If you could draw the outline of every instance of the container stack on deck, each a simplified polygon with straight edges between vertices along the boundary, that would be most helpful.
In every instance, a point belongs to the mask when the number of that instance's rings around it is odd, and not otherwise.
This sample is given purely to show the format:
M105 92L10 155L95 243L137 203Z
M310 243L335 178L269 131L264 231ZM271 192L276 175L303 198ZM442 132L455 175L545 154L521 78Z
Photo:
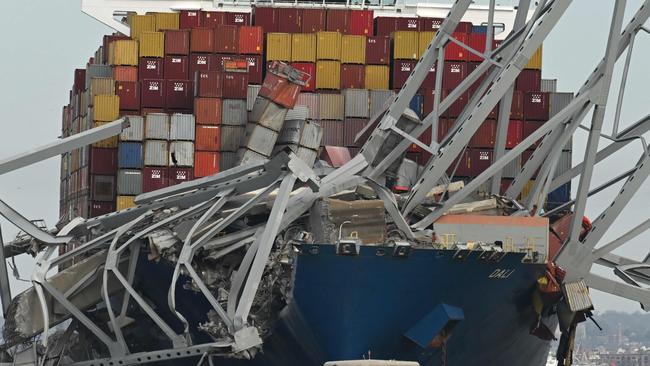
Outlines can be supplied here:
M75 70L69 104L63 108L62 136L69 136L127 115L132 126L117 137L62 155L61 172L60 213L62 217L90 217L130 207L138 194L212 174L235 165L248 118L270 61L283 61L312 76L298 99L296 108L309 107L308 120L324 127L320 158L327 158L323 146L344 146L353 157L359 150L354 138L391 96L401 88L443 19L418 17L375 17L372 10L258 7L250 13L189 11L128 16L132 37L117 34L105 36L102 45L84 68ZM568 103L573 96L569 93L556 93L554 82L541 79L541 48L517 79L508 132L507 148L512 148ZM492 163L497 117L497 107L471 141L455 172L456 180L476 177ZM460 46L450 43L445 53L442 93L443 98L483 61ZM433 108L436 69L432 69L410 106L419 116L426 116ZM453 37L480 51L485 50L486 28L462 22ZM478 82L443 114L439 128L439 136L444 136L476 89ZM506 169L502 184L505 188L531 153L530 149ZM413 144L407 156L420 165L426 164L429 154ZM569 184L549 195L549 205L569 200ZM560 173L571 167L571 145L565 148L558 167ZM432 140L429 132L420 137L427 144Z

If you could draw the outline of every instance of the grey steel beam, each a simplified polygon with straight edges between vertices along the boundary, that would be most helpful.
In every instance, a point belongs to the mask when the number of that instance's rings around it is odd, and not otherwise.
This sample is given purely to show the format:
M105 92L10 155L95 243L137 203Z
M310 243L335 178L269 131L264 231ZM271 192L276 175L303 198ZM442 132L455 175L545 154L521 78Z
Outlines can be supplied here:
M639 302L644 310L650 309L650 291L643 288L620 282L597 275L589 273L585 279L586 283L589 287L597 289L604 292L622 297Z
M599 258L609 253L630 241L639 235L650 229L650 219L646 219L644 222L636 226L635 227L611 242L595 249L593 252L593 257Z
M48 232L43 231L3 201L0 199L0 214L13 224L24 232L43 244L52 245L66 244L73 238L69 236L61 237L52 235Z
M628 74L633 51L634 41L636 37L636 32L630 38L630 40L627 51L623 72L621 79L615 113L612 132L612 136L618 136L618 131L621 113Z
M2 303L3 317L6 317L7 311L12 299L10 285L8 277L7 265L4 250L0 250L0 299ZM0 248L4 247L4 242L3 240L1 226L0 228Z

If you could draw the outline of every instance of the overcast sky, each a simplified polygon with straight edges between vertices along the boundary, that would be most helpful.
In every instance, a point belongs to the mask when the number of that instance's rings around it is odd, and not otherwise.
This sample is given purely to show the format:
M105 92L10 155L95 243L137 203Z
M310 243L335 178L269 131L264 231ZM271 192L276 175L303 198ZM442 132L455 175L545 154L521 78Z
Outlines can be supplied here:
M0 58L0 77L3 87L0 91L0 109L2 113L0 140L0 156L5 157L45 144L60 135L61 107L68 102L68 93L73 81L73 70L84 66L101 42L102 36L111 30L80 12L80 1L46 1L24 0L4 3L3 20L0 24L3 54ZM560 91L576 91L603 55L613 7L611 0L576 0L558 26L545 42L543 61L544 65L543 78L557 78ZM52 226L58 218L59 176L59 158L55 158L0 177L0 197L30 219L43 218ZM622 128L648 113L648 86L650 75L646 69L650 51L647 34L641 34L637 40L622 116ZM646 218L650 183L646 185L605 239L613 239ZM633 166L640 154L640 144L633 144L632 148L623 151L612 162L599 166L595 174L594 185ZM639 310L638 304L602 294L593 294L599 310L616 309L630 311ZM649 250L648 235L642 235L630 245L616 253L643 258ZM588 207L588 214L593 218L608 204L617 190L609 190L597 198ZM574 164L582 159L586 134L580 131L574 141ZM23 277L28 277L32 258L20 258L18 262ZM16 233L15 228L1 220L4 240L11 240ZM628 4L628 16L639 7L641 0L630 0ZM612 94L618 90L620 67L615 76ZM612 118L608 118L603 131L610 132ZM14 291L26 285L14 281ZM614 109L612 103L607 115L611 117ZM510 5L510 0L499 2ZM577 184L574 180L574 193Z

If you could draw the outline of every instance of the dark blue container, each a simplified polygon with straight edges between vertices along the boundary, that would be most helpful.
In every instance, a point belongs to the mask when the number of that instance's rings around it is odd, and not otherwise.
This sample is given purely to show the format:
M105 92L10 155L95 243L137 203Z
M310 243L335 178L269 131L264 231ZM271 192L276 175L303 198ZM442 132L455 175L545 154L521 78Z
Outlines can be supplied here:
M423 100L423 95L416 94L412 99L409 105L409 108L413 110L421 120L422 116Z
M555 207L567 202L571 200L570 196L571 194L571 186L569 182L559 187L555 190L548 194L547 201L549 208Z
M142 143L136 142L121 142L118 147L118 167L121 168L142 169L143 165L143 147Z
M472 26L472 30L471 31L472 33L481 34L486 34L487 32L487 26L483 25L479 26Z

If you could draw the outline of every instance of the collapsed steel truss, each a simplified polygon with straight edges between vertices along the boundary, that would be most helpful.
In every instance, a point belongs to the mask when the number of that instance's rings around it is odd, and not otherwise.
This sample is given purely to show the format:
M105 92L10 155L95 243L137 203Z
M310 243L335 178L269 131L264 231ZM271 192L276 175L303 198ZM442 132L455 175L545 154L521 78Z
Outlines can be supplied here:
M276 236L306 212L316 200L362 184L368 184L383 201L391 218L409 240L430 238L430 227L438 218L490 180L492 194L498 194L503 168L538 140L543 139L507 190L506 197L517 197L537 170L536 182L520 214L549 215L541 210L547 193L580 175L577 198L563 207L574 211L569 239L554 261L567 271L567 282L583 280L591 287L640 302L646 310L650 304L650 293L643 285L650 284L650 256L637 261L610 253L649 228L650 218L614 241L597 247L603 236L650 174L649 153L642 135L650 129L650 114L622 132L618 129L623 93L635 38L650 15L650 0L644 2L626 26L622 25L626 0L615 1L605 55L570 104L510 151L505 146L514 81L534 53L570 6L571 0L543 1L532 11L529 0L520 0L512 32L497 49L490 49L496 1L490 0L485 60L443 100L436 92L433 111L414 127L403 130L406 108L431 68L443 69L445 45L455 43L476 54L481 54L451 37L472 0L457 0L401 91L392 99L384 114L374 116L377 126L359 154L344 166L319 179L313 171L293 154L282 152L265 163L245 165L202 179L139 196L135 208L86 220L75 219L54 236L40 230L4 203L0 204L0 214L41 243L44 249L39 255L32 282L40 300L43 317L43 345L47 347L50 310L45 296L51 297L101 341L110 352L110 359L81 362L85 365L127 364L200 355L246 352L262 343L256 328L248 323L248 318ZM182 220L193 220L194 224L184 240L168 293L169 308L185 326L183 333L177 334L132 287L141 239L160 228ZM494 162L489 168L416 222L412 213L434 186L448 182L447 172L498 102L500 106ZM175 288L181 272L189 276L228 330L231 341L192 345L186 319L176 308ZM220 248L219 256L241 248L248 248L229 290L227 307L220 304L193 267L193 259L198 250L208 245ZM400 207L393 194L375 182L402 158L411 143L416 143L433 154L405 202ZM172 349L146 353L130 353L121 330L131 298L172 343ZM44 148L0 163L0 174L117 134L129 121L120 121L67 138ZM627 172L590 192L591 181L595 165L635 140L642 141L642 152L636 164ZM93 253L101 249L102 267L79 280L63 294L48 282L47 273L54 267L81 255ZM98 277L102 280L101 295L108 311L112 332L108 335L68 299ZM553 177L562 147L567 143L590 111L592 115L584 161L561 176ZM614 142L599 150L614 65L625 52L626 58L613 133L605 138ZM589 196L624 179L625 183L611 204L594 220L593 227L586 235L580 236L581 222ZM440 145L436 141L438 118L482 75L484 80ZM277 191L268 223L221 236L221 232L273 193ZM98 228L104 234L53 259L55 248L71 241L74 236ZM612 268L622 282L592 274L591 269L595 263ZM431 126L433 133L431 146L424 145L417 138ZM121 309L113 309L109 297L123 293ZM158 220L155 213L162 209L173 210L164 218ZM437 72L436 90L441 90L443 72ZM8 303L11 294L2 290L3 307ZM299 180L310 188L294 186ZM0 283L6 284L6 274Z

